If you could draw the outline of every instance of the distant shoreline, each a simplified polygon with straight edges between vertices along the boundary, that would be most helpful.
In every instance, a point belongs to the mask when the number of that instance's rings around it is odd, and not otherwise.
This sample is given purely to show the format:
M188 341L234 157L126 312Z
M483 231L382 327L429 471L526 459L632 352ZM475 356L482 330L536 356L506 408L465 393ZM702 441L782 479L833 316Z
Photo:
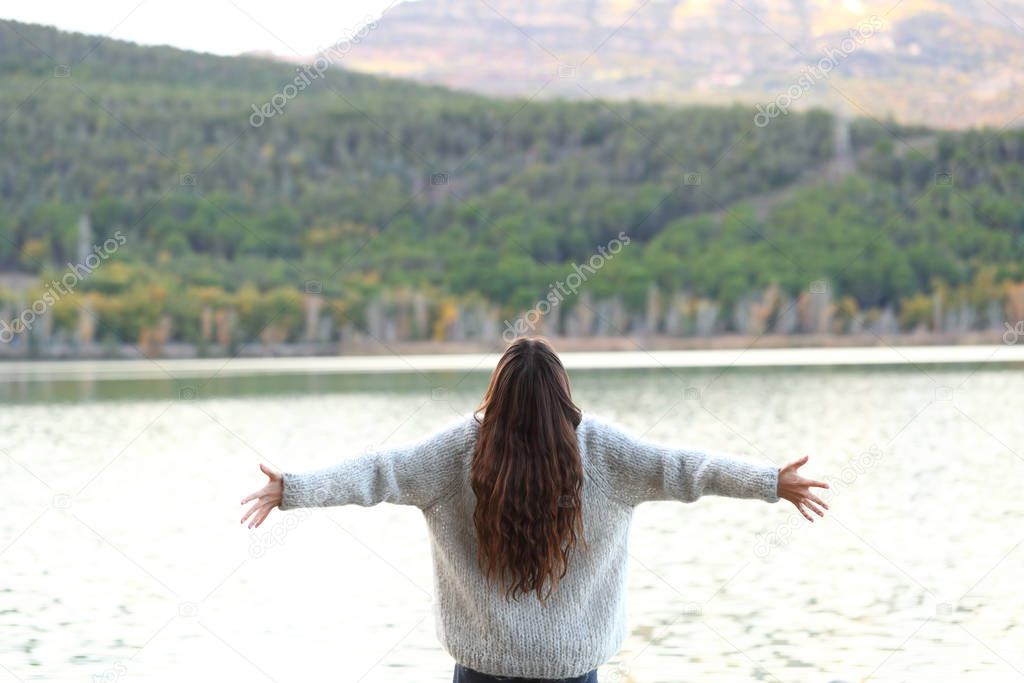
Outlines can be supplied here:
M336 357L394 355L444 355L500 352L506 344L500 339L451 341L404 341L380 340L364 336L340 342L321 343L299 342L271 345L258 343L240 344L232 353L225 345L208 344L203 351L193 343L170 343L161 347L158 354L147 355L139 346L131 344L106 345L100 343L46 347L34 354L0 344L0 369L9 361L89 361L266 358ZM730 334L701 337L679 337L660 335L569 337L537 333L551 341L558 352L592 352L706 350L856 348L922 346L968 346L1009 344L1004 338L1005 329L980 332L947 334L927 332L880 335L866 333L851 335L811 334L787 335L775 334L753 335ZM1024 345L1024 326L1011 336L1015 342Z
M490 372L499 357L498 350L439 353L414 353L397 350L390 354L355 354L320 356L149 359L143 358L112 360L32 360L0 364L0 382L80 380L182 379L279 375L288 375L461 372ZM630 350L560 350L563 361L569 370L781 368L818 367L961 365L1024 365L1024 344L936 345L904 345L791 347L787 348L647 349L634 347Z

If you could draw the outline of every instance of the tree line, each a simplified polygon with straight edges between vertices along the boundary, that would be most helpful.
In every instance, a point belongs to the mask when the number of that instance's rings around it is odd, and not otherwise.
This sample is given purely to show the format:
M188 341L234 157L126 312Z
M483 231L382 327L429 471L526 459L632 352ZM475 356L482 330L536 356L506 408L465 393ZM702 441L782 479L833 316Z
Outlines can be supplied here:
M190 342L196 344L331 340L362 334L392 338L445 339L495 335L503 322L535 308L552 288L622 232L631 242L543 320L549 331L585 335L649 332L679 335L728 333L991 328L1013 316L1024 253L1024 136L1019 130L935 132L936 145L906 153L900 141L932 132L867 119L853 122L851 136L858 170L840 181L806 182L833 158L837 120L825 111L792 112L759 128L749 107L674 107L650 104L496 99L346 72L340 64L290 99L281 94L297 73L294 66L250 58L223 58L64 33L44 27L0 21L0 204L0 317L12 321L93 247L118 231L125 244L50 306L34 330L48 341ZM759 197L790 188L792 193L765 213L758 208ZM255 126L251 114L270 101L287 104Z

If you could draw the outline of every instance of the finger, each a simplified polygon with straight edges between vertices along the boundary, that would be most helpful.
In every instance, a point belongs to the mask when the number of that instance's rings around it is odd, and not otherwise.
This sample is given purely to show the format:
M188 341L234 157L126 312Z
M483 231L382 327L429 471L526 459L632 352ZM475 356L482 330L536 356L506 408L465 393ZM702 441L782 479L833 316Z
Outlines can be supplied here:
M249 495L243 502L243 503L249 500L253 500L266 498L267 496L271 494L271 490L270 484L265 486Z
M829 507L828 504L815 495L808 492L806 495L809 499L813 501L828 511Z
M247 527L252 530L255 521L257 520L262 513L263 508L263 504L262 503L254 505L247 517L249 517Z
M830 485L828 483L816 480L811 480L807 479L809 480L805 480L807 486L811 487L815 487L827 489L830 489Z
M241 523L245 524L247 520L251 518L262 506L264 504L261 500L252 505L241 519Z
M248 502L256 499L261 497L265 492L265 487L254 492L245 497L241 500L241 504L244 505Z
M249 528L255 528L259 526L266 518L269 514L273 506L267 505L261 509L259 514L250 522Z
M790 470L791 469L797 469L801 467L808 462L809 456L805 455L803 457L793 461L786 465L784 469Z
M806 507L820 517L823 517L824 515L823 511L814 504L809 501L805 499L803 503Z
M254 526L258 528L267 518L273 510L273 506L268 506L262 514L257 521Z
M812 518L803 508L800 503L795 503L795 505L798 510L809 522L813 523L814 520Z
M281 477L280 472L266 465L261 463L259 467L260 467L261 471L272 480L275 480Z
M260 504L256 503L247 509L247 510L243 515L240 521L241 524L245 524L247 519L253 515L254 511L258 506Z

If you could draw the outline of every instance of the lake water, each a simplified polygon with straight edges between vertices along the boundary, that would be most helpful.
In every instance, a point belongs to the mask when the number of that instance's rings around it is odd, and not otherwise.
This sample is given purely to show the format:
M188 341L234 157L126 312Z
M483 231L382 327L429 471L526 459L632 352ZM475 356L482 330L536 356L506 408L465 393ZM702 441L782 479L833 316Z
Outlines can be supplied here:
M431 567L425 527L417 509L385 505L276 513L254 534L239 526L241 496L263 484L256 465L263 460L289 471L324 465L368 447L409 441L474 408L486 384L486 363L475 370L291 374L103 380L93 375L0 381L0 468L5 504L0 526L0 681L451 681L451 660L435 640L431 610ZM630 635L620 653L599 674L607 682L750 681L1008 681L1024 679L1024 372L1019 365L911 365L905 367L580 369L572 371L575 395L584 410L601 413L649 439L780 463L810 453L809 473L833 480L830 517L810 526L788 505L708 497L695 504L644 503L635 516L630 566Z

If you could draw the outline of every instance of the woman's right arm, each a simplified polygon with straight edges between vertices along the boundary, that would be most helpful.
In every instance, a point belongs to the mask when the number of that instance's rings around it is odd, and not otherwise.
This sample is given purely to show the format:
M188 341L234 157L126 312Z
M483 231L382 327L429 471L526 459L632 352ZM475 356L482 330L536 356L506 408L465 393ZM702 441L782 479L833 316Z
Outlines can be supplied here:
M298 473L286 472L280 473L261 464L262 471L271 479L265 487L242 499L242 503L256 501L241 521L251 518L250 527L258 526L275 506L284 510L306 507L324 507L351 504L370 506L383 502L429 507L451 488L461 468L461 455L472 448L474 438L473 417L468 417L417 442L393 448L368 451L358 456L324 468Z

